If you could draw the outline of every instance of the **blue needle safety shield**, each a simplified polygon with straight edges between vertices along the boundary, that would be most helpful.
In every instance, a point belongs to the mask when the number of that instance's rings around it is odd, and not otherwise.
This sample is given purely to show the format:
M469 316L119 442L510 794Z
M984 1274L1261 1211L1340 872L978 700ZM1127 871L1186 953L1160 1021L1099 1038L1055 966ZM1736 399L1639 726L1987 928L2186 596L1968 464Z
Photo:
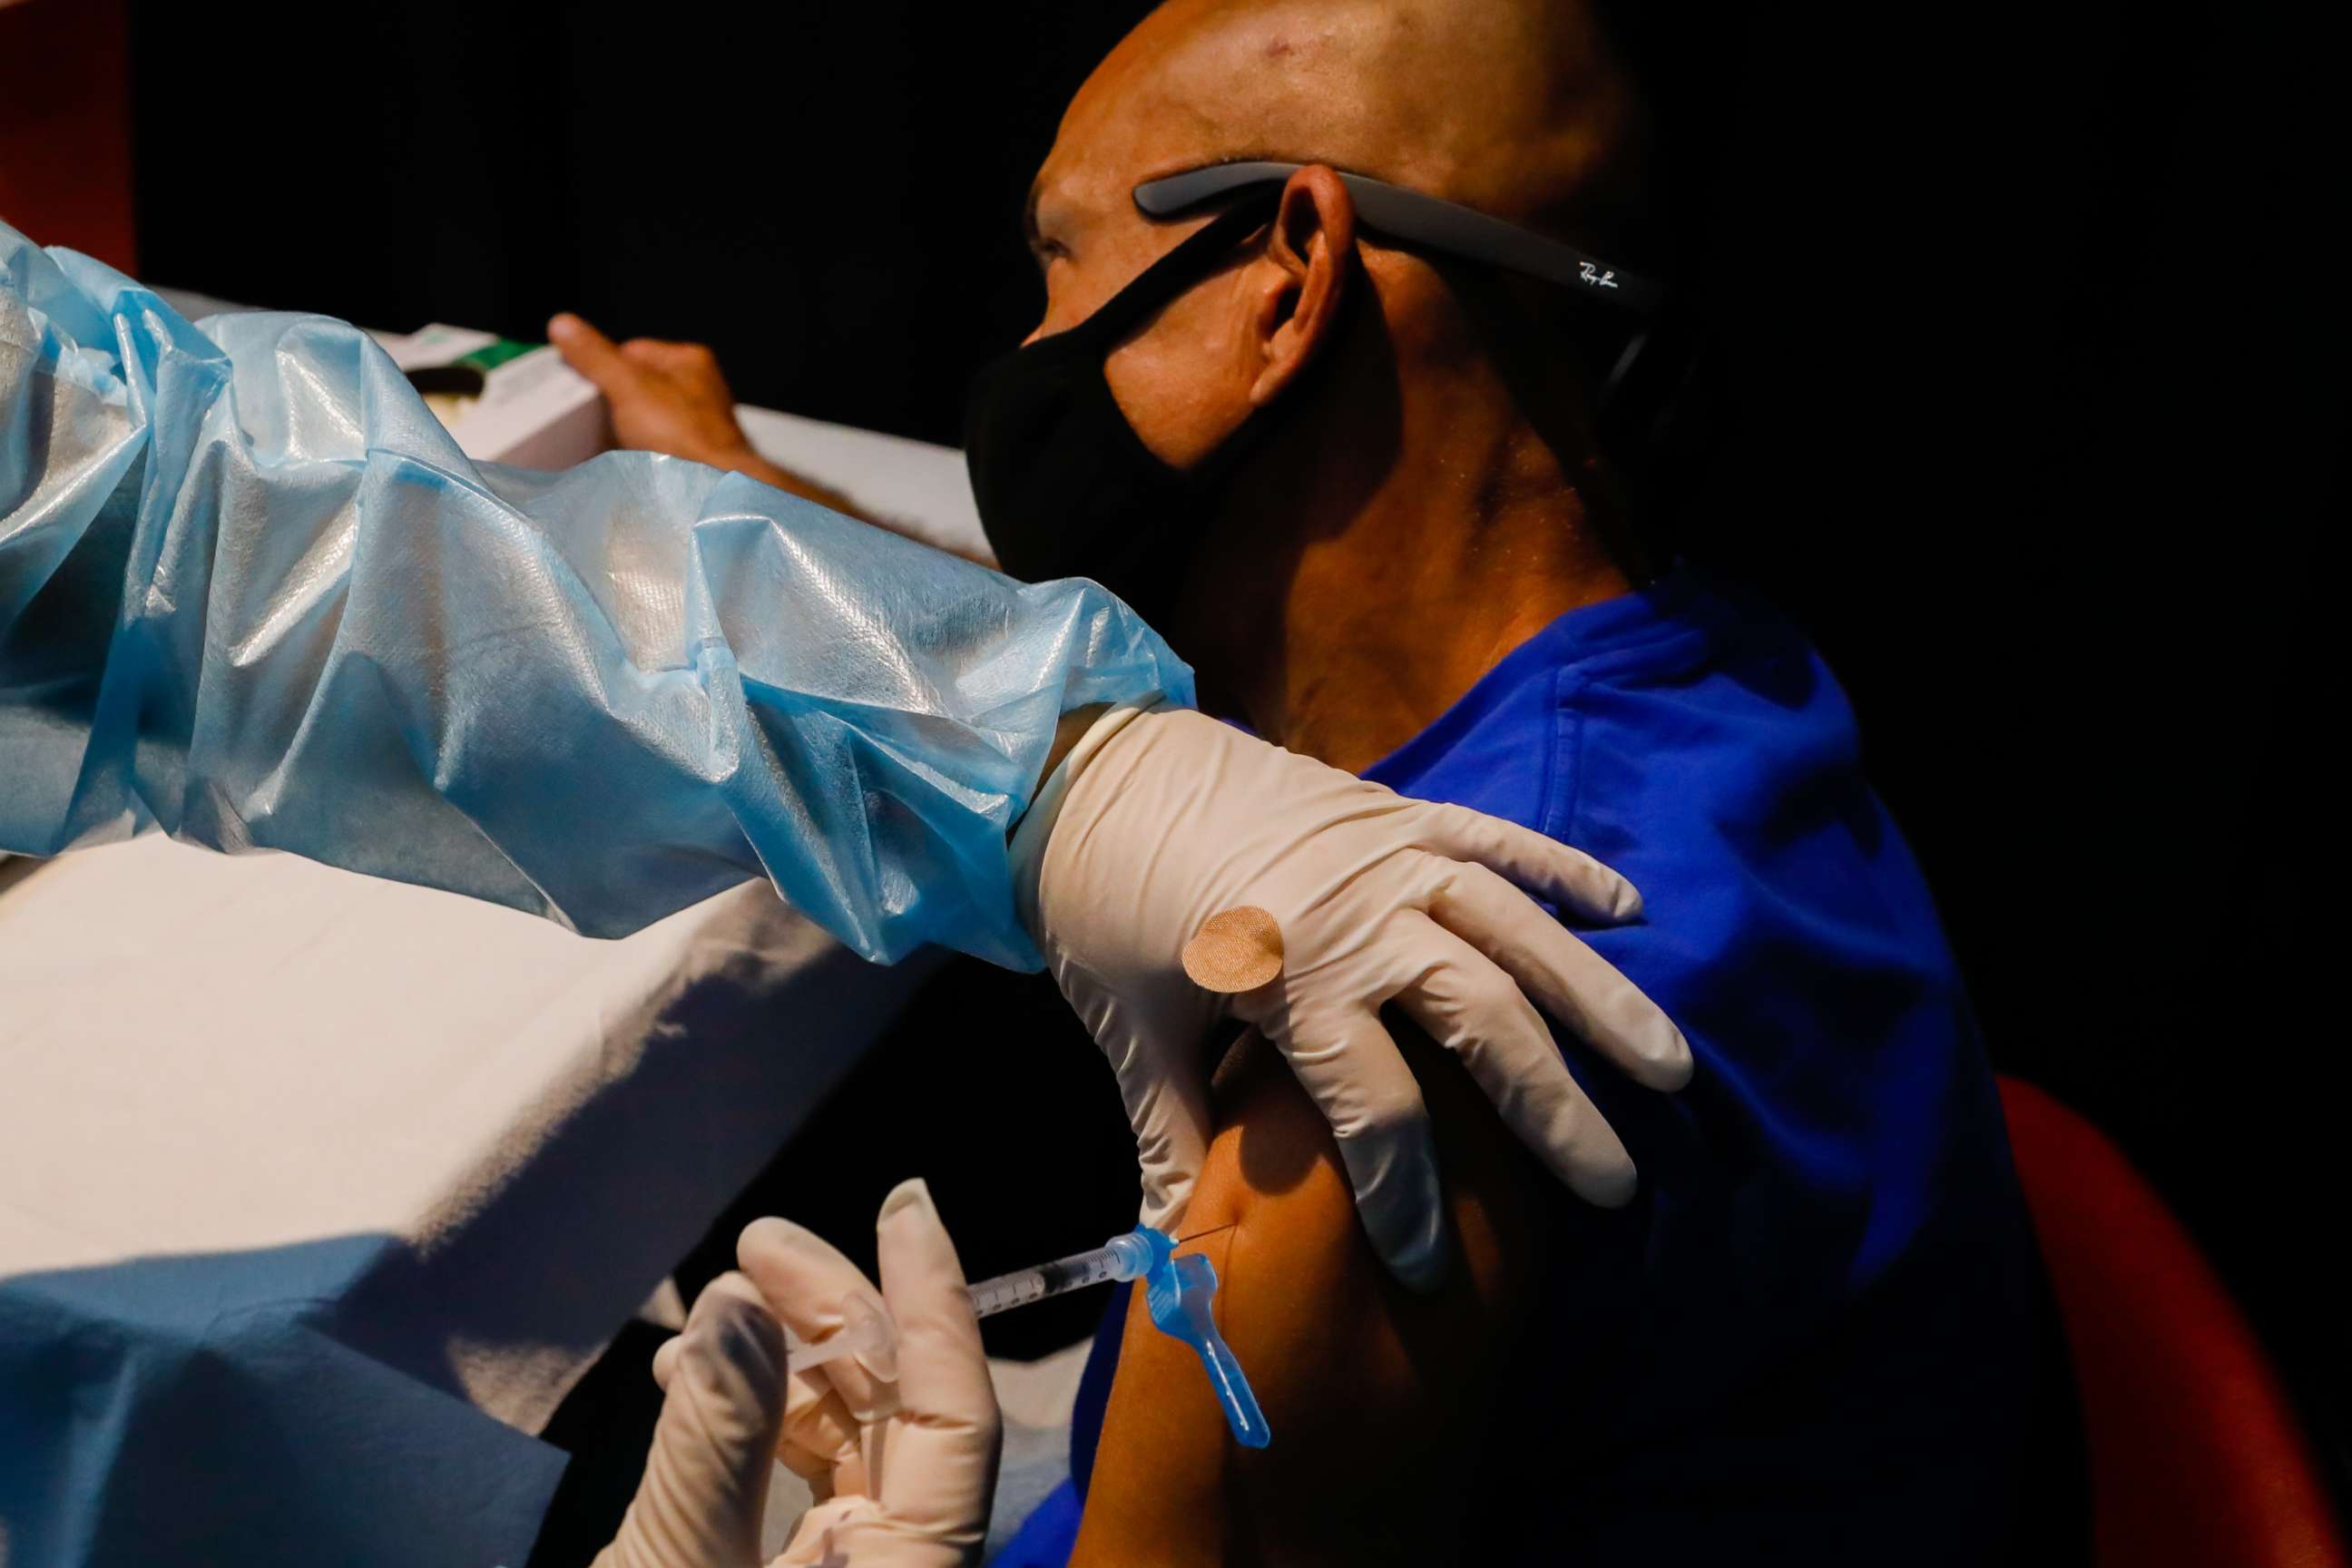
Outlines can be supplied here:
M1144 1236L1155 1248L1155 1261L1144 1279L1148 1310L1159 1330L1192 1346L1200 1358L1235 1441L1245 1447L1263 1448L1270 1443L1270 1430L1241 1366L1217 1328L1212 1309L1218 1280L1211 1260L1198 1254L1173 1257L1174 1241L1159 1230L1139 1226L1137 1234Z

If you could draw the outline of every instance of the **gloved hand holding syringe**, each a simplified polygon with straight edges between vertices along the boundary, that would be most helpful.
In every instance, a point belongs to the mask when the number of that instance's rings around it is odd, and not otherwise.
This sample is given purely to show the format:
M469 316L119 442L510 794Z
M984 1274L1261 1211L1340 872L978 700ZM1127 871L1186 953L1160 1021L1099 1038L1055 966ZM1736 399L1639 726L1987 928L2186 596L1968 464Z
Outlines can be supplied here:
M1142 1279L1154 1325L1191 1345L1200 1356L1237 1443L1261 1448L1270 1440L1270 1431L1241 1367L1217 1329L1210 1308L1218 1283L1213 1264L1199 1255L1174 1256L1174 1247L1197 1237L1177 1238L1141 1225L1098 1247L978 1282L967 1288L975 1316L981 1319L1096 1284ZM853 1295L843 1300L841 1329L814 1345L786 1331L786 1360L797 1371L854 1354L877 1376L895 1377L895 1340L889 1318L877 1302Z
M908 1181L886 1198L876 1227L879 1285L817 1235L777 1217L752 1221L737 1241L739 1266L702 1289L684 1331L656 1352L653 1370L666 1397L639 1495L597 1568L971 1568L984 1542L1003 1428L976 1319L1095 1283L1141 1279L1155 1323L1200 1351L1239 1442L1265 1447L1266 1424L1210 1316L1215 1275L1207 1258L1175 1247L1234 1227L1219 1225L1180 1238L1143 1227L1089 1251L970 1286L922 1182ZM780 1463L808 1484L812 1498L782 1554L769 1559L761 1548L773 1469Z

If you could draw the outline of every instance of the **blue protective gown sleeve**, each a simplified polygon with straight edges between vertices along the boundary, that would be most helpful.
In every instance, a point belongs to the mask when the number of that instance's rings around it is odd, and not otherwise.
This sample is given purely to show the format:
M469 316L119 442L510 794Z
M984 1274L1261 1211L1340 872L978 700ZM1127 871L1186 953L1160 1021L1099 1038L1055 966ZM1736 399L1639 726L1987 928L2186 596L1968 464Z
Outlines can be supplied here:
M0 848L45 855L154 828L228 852L265 847L531 910L590 935L616 936L755 875L867 958L887 961L934 941L1017 968L1040 963L1014 914L1005 836L1035 789L1061 713L1091 703L1192 697L1191 672L1130 609L1088 581L1025 585L742 478L652 453L613 453L559 474L475 464L463 455L380 348L353 326L316 316L256 313L187 322L142 285L72 251L44 251L0 224Z

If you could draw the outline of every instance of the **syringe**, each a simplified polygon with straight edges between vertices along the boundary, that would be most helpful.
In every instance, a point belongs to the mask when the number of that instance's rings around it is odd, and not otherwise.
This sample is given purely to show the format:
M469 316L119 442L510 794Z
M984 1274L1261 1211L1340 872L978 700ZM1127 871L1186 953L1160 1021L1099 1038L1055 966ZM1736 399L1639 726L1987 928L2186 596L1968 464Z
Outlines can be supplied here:
M1150 1318L1157 1328L1192 1346L1202 1362L1235 1440L1246 1447L1265 1447L1271 1434L1243 1370L1220 1333L1210 1305L1217 1285L1215 1269L1205 1256L1174 1256L1180 1239L1139 1226L1134 1232L1113 1237L1103 1247L970 1285L968 1292L975 1315L982 1318L1097 1283L1144 1279ZM866 1370L888 1381L896 1378L896 1339L886 1310L865 1296L851 1296L843 1301L843 1326L814 1347L787 1335L787 1361L797 1371L855 1353Z
M1136 1279L1144 1277L1152 1266L1152 1248L1140 1234L1130 1233L1114 1237L1103 1247L982 1281L967 1288L976 1316L982 1318L1097 1283Z
M975 1315L982 1318L1097 1283L1142 1279L1151 1268L1152 1247L1141 1234L1130 1233L1114 1237L1103 1247L968 1286ZM895 1376L895 1335L886 1311L863 1296L852 1295L843 1300L841 1327L813 1345L787 1332L787 1355L790 1365L803 1370L854 1353L879 1376Z
M1151 1321L1162 1331L1190 1345L1198 1353L1235 1440L1245 1447L1265 1447L1270 1437L1267 1423L1240 1365L1222 1336L1211 1308L1218 1279L1213 1263L1202 1255L1174 1256L1181 1240L1140 1226L1133 1232L1114 1237L1104 1247L979 1283L968 1288L975 1312L980 1318L1102 1281L1142 1279Z

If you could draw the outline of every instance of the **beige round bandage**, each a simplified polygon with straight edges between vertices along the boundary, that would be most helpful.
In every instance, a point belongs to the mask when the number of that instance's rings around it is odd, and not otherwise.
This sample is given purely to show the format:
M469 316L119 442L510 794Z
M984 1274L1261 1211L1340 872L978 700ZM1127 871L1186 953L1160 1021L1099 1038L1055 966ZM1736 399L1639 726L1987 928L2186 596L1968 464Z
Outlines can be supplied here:
M1218 994L1237 994L1265 985L1282 972L1284 945L1280 924L1269 911L1255 906L1239 906L1209 917L1181 952L1181 963L1187 974L1202 988Z

